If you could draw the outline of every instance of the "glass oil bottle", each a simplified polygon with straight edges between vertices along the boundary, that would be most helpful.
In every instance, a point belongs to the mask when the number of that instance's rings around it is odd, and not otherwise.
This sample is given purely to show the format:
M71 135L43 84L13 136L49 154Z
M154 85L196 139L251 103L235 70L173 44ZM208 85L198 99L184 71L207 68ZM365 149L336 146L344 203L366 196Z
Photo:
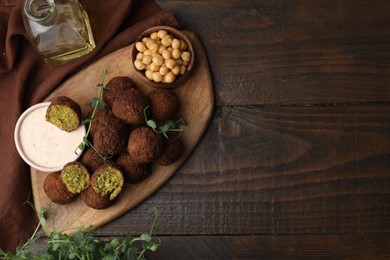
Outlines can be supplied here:
M88 16L84 9L77 0L25 0L23 8L23 19L26 31L30 38L36 52L40 56L48 63L54 65L59 65L71 60L82 56L89 53L95 48L95 44Z

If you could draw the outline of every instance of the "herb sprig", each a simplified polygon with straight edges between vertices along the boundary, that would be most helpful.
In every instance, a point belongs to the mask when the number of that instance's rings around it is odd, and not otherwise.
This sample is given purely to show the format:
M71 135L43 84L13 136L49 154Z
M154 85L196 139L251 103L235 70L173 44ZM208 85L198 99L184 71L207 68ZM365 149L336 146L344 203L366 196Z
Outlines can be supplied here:
M102 81L96 85L99 89L98 96L91 99L88 105L92 107L93 108L92 113L90 117L83 120L82 124L88 124L88 127L86 133L83 138L82 142L77 147L75 152L77 153L77 150L84 150L85 147L90 147L107 163L112 156L113 155L104 155L99 152L88 139L92 127L92 123L96 122L95 114L98 111L104 110L106 108L106 104L103 99L103 94L106 89L107 89L104 84L108 69L108 65L103 71L102 76Z
M79 230L71 235L64 234L54 231L50 233L49 240L44 251L33 253L30 249L34 244L38 238L36 235L40 227L46 225L46 221L45 217L47 212L45 208L41 208L39 216L40 221L32 237L24 244L17 247L15 254L8 252L6 253L0 249L0 259L11 260L34 259L38 260L49 259L80 259L84 260L101 259L105 260L124 259L145 259L145 253L148 251L155 252L160 245L160 241L152 237L153 230L156 224L158 210L154 209L154 217L150 233L146 233L142 234L138 237L134 236L130 233L123 237L109 240L105 240L98 237L96 230L90 228L86 231Z
M148 112L147 110L151 107L147 106L144 110L144 115L146 124L156 132L161 134L167 139L169 139L168 132L180 132L180 133L179 137L183 131L183 129L181 128L176 128L178 124L179 125L184 125L187 123L186 122L183 117L175 121L173 120L168 120L159 125L157 123L154 119L148 119Z

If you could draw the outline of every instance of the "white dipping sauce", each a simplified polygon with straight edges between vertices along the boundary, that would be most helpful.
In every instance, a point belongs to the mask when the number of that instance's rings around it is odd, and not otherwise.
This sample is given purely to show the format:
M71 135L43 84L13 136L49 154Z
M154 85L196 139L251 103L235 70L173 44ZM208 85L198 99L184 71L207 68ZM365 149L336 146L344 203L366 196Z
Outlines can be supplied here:
M31 161L42 167L49 168L53 168L60 167L69 162L76 160L79 157L75 153L76 149L82 141L85 133L85 127L83 126L71 132L67 132L60 129L54 125L46 121L46 116L47 106L34 109L25 117L20 126L19 136L20 144L25 156ZM77 153L81 153L79 149Z

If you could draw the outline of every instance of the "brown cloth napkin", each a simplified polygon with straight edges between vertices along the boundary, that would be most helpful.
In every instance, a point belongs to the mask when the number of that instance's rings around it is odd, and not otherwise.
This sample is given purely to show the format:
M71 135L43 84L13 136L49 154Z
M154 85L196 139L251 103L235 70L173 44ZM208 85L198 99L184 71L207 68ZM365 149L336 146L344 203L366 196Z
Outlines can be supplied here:
M96 44L95 50L88 55L58 67L52 67L41 60L34 52L28 40L23 26L21 9L24 0L0 0L0 117L1 123L0 134L0 248L6 251L14 251L16 246L31 235L37 224L37 218L31 207L25 203L28 199L32 200L29 167L22 161L15 148L13 137L14 128L19 115L30 106L43 100L57 86L82 67L107 54L131 43L146 28L157 25L169 25L178 28L178 24L172 14L166 11L162 11L154 1L144 0L117 0L113 1L99 0L79 0L89 16Z

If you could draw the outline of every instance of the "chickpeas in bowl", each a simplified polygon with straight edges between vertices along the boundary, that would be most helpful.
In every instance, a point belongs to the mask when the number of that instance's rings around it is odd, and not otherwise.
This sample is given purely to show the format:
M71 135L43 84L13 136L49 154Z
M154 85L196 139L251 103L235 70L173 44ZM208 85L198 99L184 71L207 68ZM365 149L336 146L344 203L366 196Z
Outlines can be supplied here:
M155 87L166 88L173 88L178 86L188 79L192 70L194 63L194 51L191 43L185 34L171 27L163 26L158 26L150 28L142 33L135 42L132 52L132 63L138 75L149 84Z

